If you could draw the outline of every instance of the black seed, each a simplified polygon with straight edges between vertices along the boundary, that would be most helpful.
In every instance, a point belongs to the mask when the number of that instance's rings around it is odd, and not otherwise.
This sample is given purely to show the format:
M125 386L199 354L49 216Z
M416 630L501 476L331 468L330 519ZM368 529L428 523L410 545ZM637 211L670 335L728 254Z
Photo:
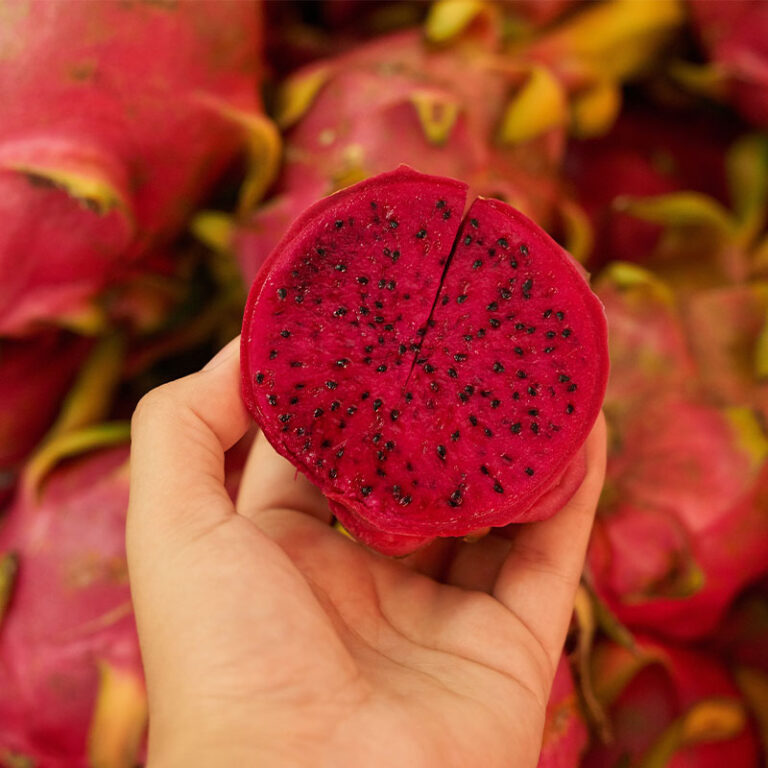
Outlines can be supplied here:
M514 401L515 399L516 401L520 399L520 395L518 391L514 391L512 396Z
M329 439L324 439L321 443L321 447L323 448L327 448L331 447L332 443Z
M526 379L527 375L525 371L521 370L517 370L516 374L518 378L522 379Z
M290 337L291 334L289 330L283 328L280 332L281 337L286 338Z
M493 434L489 427L485 427L484 430L485 435L488 437L492 437Z
M459 439L460 435L459 430L455 431L451 434L451 440L455 442Z
M422 229L417 232L415 236L419 239L423 239L426 237L427 231L424 229Z
M539 426L537 422L532 422L530 426L531 430L534 434L538 434L539 430Z
M497 373L503 372L504 371L504 367L502 363L498 361L496 361L493 365L493 371Z
M448 295L446 294L447 295L443 295L443 297L441 301L441 306L445 306L449 303L450 299Z
M330 380L329 380L325 382L325 386L330 390L335 390L338 386L337 382Z
M413 466L411 462L409 461L407 462L406 463L406 469L409 471L413 471Z
M361 490L361 494L365 497L367 497L372 492L373 488L370 486L362 486L360 490Z
M508 289L503 288L501 289L500 290L500 294L503 300L508 300L511 298L512 294Z
M377 398L373 402L373 409L375 412L379 410L382 406L383 405L383 401L382 400Z
M556 336L556 332L550 330L545 333L546 338L553 338Z
M396 500L400 498L401 491L401 487L398 485L393 485L392 490L393 496Z
M556 316L559 320L563 320L565 316L565 313L562 311L558 311L557 313L556 311Z
M527 389L528 394L531 396L535 396L538 394L536 389L532 386L529 386Z
M396 285L395 281L394 280L391 280L387 281L386 286L387 290L393 291L395 289Z
M471 334L467 334L463 337L466 342L468 342L472 341L473 337Z
M370 357L364 357L363 360L364 364L368 365L372 363L372 358Z
M460 353L456 353L454 356L454 360L457 362L462 362L466 361L468 357L466 354Z
M334 479L336 479L337 475L337 470L335 469L331 469L329 472L329 478L333 480Z
M576 408L572 405L574 404L568 404L565 410L567 414L572 414L575 409Z
M339 409L341 405L340 401L336 400L335 400L331 403L330 407L330 411L334 412Z
M356 279L359 284L364 285L368 284L369 280L370 279L364 276L358 276Z
M478 259L473 262L473 268L476 269L481 267L483 263L482 261Z
M390 417L392 421L396 421L401 413L398 410L394 409L390 412Z
M316 466L321 467L323 467L325 462L324 463L324 459L320 458L317 458L315 462Z
M543 318L546 319L548 319L553 314L553 310L551 309L547 309L543 314Z
M347 267L344 263L339 263L334 266L335 270L343 273L347 271Z
M550 346L543 349L544 353L548 354L554 351L555 349L555 347Z
M399 503L403 506L406 506L410 504L412 500L412 498L410 495L406 495L401 498Z
M467 394L463 392L459 392L458 395L459 399L464 403L468 402L469 398Z
M570 381L570 377L569 376L564 374L560 374L558 377L559 382L563 383L566 382Z
M469 245L472 243L472 239L469 235L464 238L464 244L468 246Z
M306 432L305 428L303 427L299 427L295 429L297 436L303 436Z
M400 344L398 348L398 352L402 355L406 353L407 349L405 345L404 344Z
M521 347L517 346L518 347L514 347L514 352L519 355L523 355L524 354L524 350Z
M469 421L472 426L477 426L478 422L478 420L476 416L472 415L469 416Z
M387 331L393 331L394 329L394 325L390 324L385 324L384 326L384 330Z
M365 400L369 398L370 397L370 393L368 392L363 392L361 395L361 400Z
M387 370L387 366L384 364L380 364L376 369L377 372L384 372Z
M385 319L383 316L375 316L374 319L375 323L384 323Z
M339 229L343 226L343 220L336 220L335 222L335 226L338 230Z
M493 328L497 328L500 326L501 322L496 318L490 318L489 321L489 325Z
M491 408L494 409L498 408L501 405L501 401L498 399L493 399L490 403Z
M341 368L345 368L349 365L351 361L346 358L342 358L336 361L336 366L340 367Z
M500 483L497 480L494 484L493 489L495 492L500 493L500 494L504 492L504 490Z
M536 327L534 326L530 326L526 329L526 333L531 334L535 333L536 329Z
M489 470L486 465L481 465L480 468L481 473L485 475L489 475Z
M513 258L511 258L510 261L510 266L515 269L518 267L518 262Z
M344 447L340 447L336 453L336 457L338 458L340 458L343 456L344 452Z
M498 245L503 248L507 248L508 246L508 241L504 238L499 238L497 241L497 245Z
M347 412L349 416L354 415L357 410L357 406L352 405L348 407Z
M290 367L293 368L302 368L304 367L304 363L300 361L291 361L290 363Z
M498 306L497 302L494 301L487 305L486 309L488 310L486 311L496 311L498 310Z
M391 451L395 448L395 444L394 441L389 440L384 443L386 449Z
M435 368L431 364L427 363L428 364L425 364L423 369L427 374L434 372Z
M399 259L401 254L399 250L394 250L392 255L392 259L394 263L395 262ZM406 295L406 299L410 297Z
M436 450L437 454L441 460L445 460L446 454L446 449L444 445L440 444L436 446Z
M523 255L528 255L529 251L528 247L524 244L520 244L519 249L520 253Z
M437 209L441 209L445 207L446 203L444 200L441 199L437 201L436 206Z
M285 288L281 288L277 289L277 296L282 300L286 298L287 294L287 292Z
M511 425L511 432L514 434L518 434L521 432L522 428L522 424L518 422Z
M322 408L316 408L314 411L314 417L318 418L318 417L322 416L324 412Z
M474 394L476 388L472 385L466 385L464 389L465 392L470 395Z
M385 284L385 280L384 279L380 279L378 283L378 288L384 288Z
M439 385L440 384L436 381L432 381L431 383L430 381L430 389L434 392L438 392L440 388Z
M459 488L452 493L450 497L449 502L452 506L459 506L462 502L462 494Z
M538 416L539 414L539 410L534 408L528 410L528 414L532 416Z
M264 380L264 374L260 372L258 372L255 377L256 382L257 384L261 384Z
M376 468L376 473L377 475L382 477L386 477L386 472L382 469L379 467Z
M386 454L382 451L380 450L378 451L377 452L377 459L380 461L385 461L387 457L386 458Z
M359 306L359 311L361 315L366 316L370 313L370 309L368 307L364 306Z
M570 392L576 391L577 387L577 386L574 382L567 387L567 391Z
M534 472L533 468L529 467L528 466L525 470L525 472L527 475L531 476L535 473Z
M462 294L457 297L456 301L459 305L463 303L467 300L468 296L466 294Z
M523 282L522 287L523 292L528 292L532 289L533 281L530 277Z
M413 393L409 392L407 392L405 396L405 398L406 402L410 403L413 399Z
M390 228L395 229L399 226L399 222L393 219L392 218L389 222L389 224Z
M289 403L289 404L294 405L298 403L299 402L299 398L294 396L295 397L290 398Z
M486 334L486 333L485 329L481 328L479 328L476 334L478 338L483 338Z
M515 329L518 330L524 330L525 328L525 324L521 322L517 322L515 325Z
M297 294L295 297L295 303L300 304L303 302L304 298L304 296L300 294Z
M317 254L321 256L325 255L325 250L321 247L317 246L315 249Z
M452 378L456 378L459 376L458 375L455 369L451 367L450 366L447 370L448 375Z
M374 444L378 444L381 441L382 437L382 433L377 433L373 436L372 440Z
M271 394L266 398L269 405L274 406L277 404L277 398L275 395Z
M561 335L566 338L570 336L572 332L572 330L568 328L567 328L562 331Z

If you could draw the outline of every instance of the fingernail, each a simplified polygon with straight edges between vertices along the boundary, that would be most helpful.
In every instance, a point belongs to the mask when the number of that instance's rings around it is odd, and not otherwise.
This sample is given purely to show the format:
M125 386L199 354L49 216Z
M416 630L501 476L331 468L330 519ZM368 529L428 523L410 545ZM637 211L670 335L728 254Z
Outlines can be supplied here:
M205 371L209 371L217 367L234 355L239 348L240 336L238 336L232 340L214 355L214 357L200 370Z

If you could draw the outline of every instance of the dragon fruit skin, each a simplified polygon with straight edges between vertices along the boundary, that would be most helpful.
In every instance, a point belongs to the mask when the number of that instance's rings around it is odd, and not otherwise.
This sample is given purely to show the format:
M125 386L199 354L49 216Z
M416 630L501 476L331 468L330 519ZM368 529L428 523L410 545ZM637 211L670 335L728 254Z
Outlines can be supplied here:
M542 748L538 768L577 768L588 740L587 728L580 710L572 676L567 658L563 656L558 664L547 709Z
M0 436L0 487L4 484L6 477L11 482L13 472L51 425L63 397L73 380L80 365L85 359L92 345L91 341L71 334L52 331L21 341L8 339L0 341Z
M37 321L77 317L120 265L140 258L150 247L162 244L178 233L189 213L245 142L245 122L258 112L260 5L255 2L226 3L188 0L167 4L102 2L90 0L69 4L33 0L6 14L0 33L0 101L4 104L0 126L0 308L0 334L26 333Z
M280 120L285 127L285 161L273 196L237 232L235 249L247 284L255 278L258 268L296 217L315 200L351 183L391 169L403 163L425 172L467 180L472 194L502 198L543 225L551 220L558 195L556 171L562 156L564 135L561 129L516 147L497 138L498 125L510 91L520 76L491 71L482 63L486 50L498 47L492 33L479 33L445 49L431 49L424 43L422 31L414 29L380 38L336 58L316 62L294 74L284 88L287 104L294 108Z
M727 95L741 115L758 127L768 128L768 7L760 0L688 0L691 17L701 43L713 64L719 71L725 83Z
M374 548L391 551L391 534L414 538L464 535L482 527L534 520L553 514L568 499L557 492L577 475L569 471L600 409L607 373L604 313L573 260L527 218L498 201L480 199L472 205L456 239L467 188L455 180L424 175L403 167L324 198L305 212L275 250L252 287L244 319L242 339L243 397L271 444L324 490L342 523L350 524L339 507L361 522L352 532Z
M607 642L599 644L594 651L592 670L595 689L600 699L607 707L613 739L609 744L593 743L581 764L586 768L613 768L621 763L622 756L632 766L664 766L668 768L720 768L728 765L750 768L758 765L758 749L756 736L746 715L737 689L716 658L705 653L673 646L666 646L647 637L636 637L636 652ZM686 737L676 730L682 724Z
M142 716L143 684L138 645L130 602L124 546L124 529L128 495L127 446L100 451L53 470L38 498L35 488L23 485L0 531L0 553L14 553L19 565L8 608L0 627L0 765L17 765L10 757L24 756L47 768L85 768L93 764L88 756L110 747L101 743L102 735L92 729L97 699L104 694L99 681L105 668L130 681L136 699L137 719L126 727L135 743L116 765L134 766L144 723ZM109 717L119 721L126 713L126 701L114 701Z
M624 425L608 464L606 489L588 554L588 567L596 590L622 622L672 638L693 639L711 632L738 591L764 571L768 549L768 518L765 513L768 496L768 471L764 447L748 445L756 437L754 417L744 410L725 411L667 395L637 411L635 419Z

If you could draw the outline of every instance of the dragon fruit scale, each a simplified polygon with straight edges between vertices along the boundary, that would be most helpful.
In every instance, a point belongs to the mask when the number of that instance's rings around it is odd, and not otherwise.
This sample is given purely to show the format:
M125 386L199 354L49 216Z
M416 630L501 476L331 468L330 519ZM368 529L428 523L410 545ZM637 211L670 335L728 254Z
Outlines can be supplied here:
M604 641L595 648L591 661L593 682L598 699L608 712L610 735L608 743L593 742L582 763L585 768L614 768L619 765L647 768L718 768L724 766L755 768L759 763L757 739L739 692L717 658L702 652L662 644L647 637L639 636L634 651Z
M242 340L242 388L246 404L271 443L325 492L340 522L365 543L391 554L402 554L437 536L461 536L483 527L540 519L555 513L577 488L585 472L580 449L600 410L607 376L606 326L603 310L574 260L533 223L504 203L479 197L462 220L467 192L466 184L401 167L324 198L299 218L265 264L252 287L244 318Z
M0 765L7 768L28 764L45 768L88 768L93 765L132 768L139 762L146 723L146 704L138 644L131 607L124 548L124 529L128 495L126 428L119 427L123 445L107 447L61 465L44 478L42 486L25 474L14 502L0 529L0 563L12 563L15 576L5 585L7 608L0 620Z
M88 302L107 284L116 270L177 235L192 210L227 165L260 132L269 135L268 122L259 115L260 4L256 2L213 2L206 0L155 3L84 0L74 3L14 0L4 4L0 36L0 214L0 335L22 335L41 322L77 324L88 311Z

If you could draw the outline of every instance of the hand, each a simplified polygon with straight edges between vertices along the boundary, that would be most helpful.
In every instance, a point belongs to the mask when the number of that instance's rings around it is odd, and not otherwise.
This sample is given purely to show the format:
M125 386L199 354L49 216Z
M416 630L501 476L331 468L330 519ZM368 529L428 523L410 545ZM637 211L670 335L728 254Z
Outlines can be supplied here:
M554 519L520 527L511 540L492 533L474 544L445 539L402 560L387 559L356 544L329 526L330 514L323 496L259 435L245 469L236 507L224 489L224 454L252 424L239 396L239 345L235 339L200 372L158 388L143 399L134 415L127 545L132 588L147 681L150 712L149 768L212 766L450 767L531 768L537 764L547 698L568 625L604 472L605 432L602 417L587 442L588 474L579 492Z

